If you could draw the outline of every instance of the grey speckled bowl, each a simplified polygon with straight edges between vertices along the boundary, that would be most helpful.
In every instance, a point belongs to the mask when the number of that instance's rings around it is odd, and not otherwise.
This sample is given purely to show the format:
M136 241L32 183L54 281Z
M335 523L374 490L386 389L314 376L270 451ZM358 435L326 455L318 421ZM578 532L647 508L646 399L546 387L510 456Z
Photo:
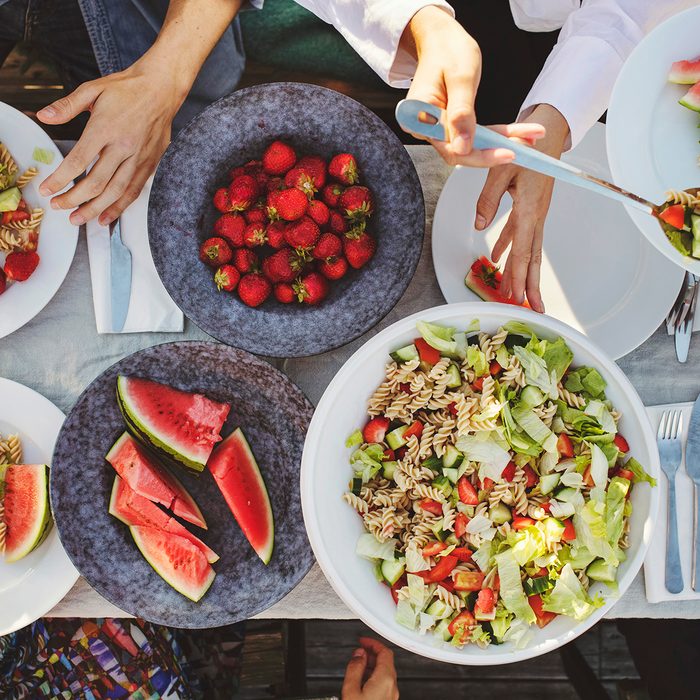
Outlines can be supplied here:
M243 89L211 105L183 129L164 155L156 174L149 205L149 237L156 268L167 290L184 313L206 332L226 343L260 354L277 357L296 357L321 353L348 343L378 323L399 300L410 281L420 256L426 221L421 187L413 163L399 140L381 120L357 102L334 91L308 84L278 83ZM233 166L261 156L265 147L277 137L288 141L301 153L318 153L327 158L341 151L352 151L358 159L363 180L373 191L377 206L369 227L378 237L378 250L373 260L360 271L352 271L341 281L333 284L329 297L317 307L278 304L272 297L261 307L249 309L237 297L216 291L211 270L198 260L198 246L209 236L218 213L211 202L215 189L227 183L227 171Z
M54 451L50 485L53 512L62 544L76 568L99 593L125 611L156 623L185 628L204 628L224 625L248 618L270 607L294 588L310 568L314 560L305 531L300 505L299 472L302 449L313 408L298 388L272 366L243 351L208 342L177 342L148 348L123 359L104 372L82 394L63 425ZM224 437L241 425L250 443L267 484L275 521L275 547L270 564L265 566L250 547L208 471L197 477L176 471L200 507L209 526L208 531L185 525L221 556L214 565L217 575L211 588L198 604L177 593L154 572L135 546L127 527L108 513L108 504L115 473L103 457L125 428L116 400L116 378L119 373L150 378L187 391L197 391L233 406L223 431Z

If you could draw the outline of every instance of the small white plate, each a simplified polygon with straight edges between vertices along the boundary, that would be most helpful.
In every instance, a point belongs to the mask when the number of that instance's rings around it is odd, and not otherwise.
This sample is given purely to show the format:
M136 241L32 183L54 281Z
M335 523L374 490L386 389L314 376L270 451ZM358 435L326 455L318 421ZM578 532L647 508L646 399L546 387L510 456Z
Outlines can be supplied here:
M700 25L700 5L674 16L658 26L638 44L624 65L615 84L607 115L607 144L608 158L615 183L656 203L663 202L667 189L679 190L700 186L699 143L700 114L682 106L677 102L691 86L670 84L667 79L672 62L695 58L700 52L698 29ZM700 276L700 261L684 256L673 248L654 218L625 205L630 217L655 247L676 264Z
M29 624L46 614L63 598L76 582L79 575L63 550L55 525L42 545L26 557L12 564L6 564L0 557L0 636L8 634ZM46 398L24 386L0 377L0 434L19 434L24 450L23 462L31 464L42 463L50 464L56 439L65 418L64 414Z
M683 279L683 271L657 252L636 229L618 203L569 184L556 183L545 229L541 278L541 288L547 314L582 332L615 360L642 344L658 327L675 301ZM511 202L509 195L505 195L492 225L483 233L473 228L476 203L486 178L484 170L456 168L448 180L438 202L433 225L432 248L435 271L443 295L448 302L474 301L479 298L464 285L465 275L476 258L490 253L510 214ZM605 155L605 126L597 123L579 145L563 158L601 177L609 178Z
M8 105L0 102L0 141L7 147L17 163L20 171L35 165L40 172L24 189L24 196L30 208L44 207L44 216L40 230L38 251L41 260L34 274L25 282L11 284L0 298L0 338L5 337L24 325L37 315L52 298L66 277L74 256L78 238L78 229L69 222L69 211L51 209L48 198L39 196L38 185L61 164L63 159L56 146L42 128L22 113ZM36 146L54 153L54 161L49 165L37 162L31 157ZM0 253L0 266L4 263L4 254Z

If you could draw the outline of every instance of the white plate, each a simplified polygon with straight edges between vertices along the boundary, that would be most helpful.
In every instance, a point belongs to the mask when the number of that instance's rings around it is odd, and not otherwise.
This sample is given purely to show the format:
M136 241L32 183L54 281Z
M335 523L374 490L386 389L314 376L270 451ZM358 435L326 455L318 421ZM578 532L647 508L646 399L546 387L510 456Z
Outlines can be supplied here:
M618 598L604 590L602 584L596 584L591 590L603 592L606 603L581 623L561 615L544 629L534 631L534 637L524 649L515 649L512 644L493 645L484 650L469 645L461 650L446 644L435 643L432 636L420 636L395 622L395 606L387 588L376 581L370 562L355 555L356 542L363 529L361 519L341 500L352 474L349 458L350 452L344 445L347 436L365 423L367 400L384 378L384 368L390 352L411 342L416 336L415 322L423 320L464 329L475 318L480 319L483 331L492 332L511 319L527 322L539 336L545 338L564 337L574 354L574 364L597 367L608 383L606 393L622 415L620 426L635 457L645 465L652 476L658 477L660 469L655 439L644 406L632 385L616 364L586 337L557 320L523 309L502 304L460 303L427 309L395 323L373 337L354 353L332 380L318 404L308 431L302 459L301 492L305 524L314 553L328 581L347 606L380 635L414 653L450 663L480 665L512 663L552 651L583 633L609 611ZM622 596L639 571L653 533L659 505L659 491L644 484L633 490L631 497L633 506L628 557L619 567L619 592Z
M684 273L661 255L641 236L618 203L569 184L556 183L545 229L541 278L541 288L547 314L568 324L586 335L615 360L642 344L658 327L675 301ZM476 258L490 253L510 214L511 198L505 194L492 225L482 233L473 228L476 203L486 178L484 170L456 168L448 180L438 202L433 225L432 248L435 271L443 296L450 303L480 299L464 285L465 275ZM605 162L605 126L597 123L579 145L563 158L601 177L610 178Z
M8 565L0 557L0 637L28 625L48 612L63 598L76 582L79 574L70 561L61 544L55 526L42 545L22 560ZM0 377L0 432L4 435L17 433L21 438L24 451L23 463L50 463L56 439L65 418L64 414L46 398L24 386Z
M66 277L75 253L78 237L78 229L69 222L69 211L51 209L49 199L38 195L38 185L56 169L63 159L56 146L43 129L22 113L4 103L0 103L0 141L7 147L19 166L20 172L34 165L40 172L24 189L24 195L30 208L44 207L44 217L40 230L38 251L41 261L35 273L26 282L9 284L6 292L0 296L0 338L7 336L34 318L52 298ZM31 156L36 146L54 153L54 159L51 165L36 162ZM0 253L0 265L4 262L4 255Z
M700 166L697 159L700 154L699 131L700 114L679 105L678 101L691 86L668 83L667 76L673 61L695 58L700 52L698 33L700 26L700 7L696 7L672 17L657 27L639 43L626 62L616 81L607 114L608 158L615 183L658 204L664 200L666 190L700 186ZM700 261L684 256L673 248L654 218L625 205L630 217L655 247L676 264L700 276Z

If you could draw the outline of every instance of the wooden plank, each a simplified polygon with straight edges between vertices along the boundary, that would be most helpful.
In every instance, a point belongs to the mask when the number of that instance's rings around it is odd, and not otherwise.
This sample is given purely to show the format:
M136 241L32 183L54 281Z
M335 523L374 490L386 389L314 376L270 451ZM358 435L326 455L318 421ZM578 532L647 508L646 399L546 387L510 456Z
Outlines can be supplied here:
M625 638L619 631L616 624L609 623L600 626L601 636L601 647L599 677L604 680L639 679L640 677L631 655Z
M283 627L281 623L272 623L248 622L243 652L241 679L241 686L248 689L259 688L268 689L272 686L280 685L285 682L285 661Z

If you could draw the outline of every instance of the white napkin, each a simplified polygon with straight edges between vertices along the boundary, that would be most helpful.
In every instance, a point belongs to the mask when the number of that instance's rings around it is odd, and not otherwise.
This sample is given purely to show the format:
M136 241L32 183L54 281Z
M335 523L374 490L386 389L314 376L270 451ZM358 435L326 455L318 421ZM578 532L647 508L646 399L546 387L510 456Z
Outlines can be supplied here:
M148 201L152 182L150 177L138 199L128 207L121 217L121 233L124 244L129 248L132 258L132 276L130 305L122 333L149 332L182 332L184 328L184 317L167 292L158 275L152 258L148 241L147 226ZM112 333L110 286L110 237L109 228L100 225L95 219L86 224L94 308L98 333Z
M644 564L644 574L647 599L652 603L682 600L700 600L700 593L693 591L691 586L692 570L693 528L693 483L685 470L684 457L676 476L676 487L679 545L684 588L681 593L675 594L668 592L665 587L665 566L667 522L667 482L663 472L658 482L661 504L657 523ZM686 442L693 403L676 404L646 407L653 427L657 429L662 414L665 410L674 409L683 410L683 444Z

